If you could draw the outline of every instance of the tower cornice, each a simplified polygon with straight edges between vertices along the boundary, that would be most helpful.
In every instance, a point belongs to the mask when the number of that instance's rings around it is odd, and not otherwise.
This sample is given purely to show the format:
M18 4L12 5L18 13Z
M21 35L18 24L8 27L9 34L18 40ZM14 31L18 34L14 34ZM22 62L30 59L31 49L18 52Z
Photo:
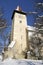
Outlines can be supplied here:
M14 10L12 15L11 19L13 19L14 15L16 12L24 15L27 15L27 13L23 11Z

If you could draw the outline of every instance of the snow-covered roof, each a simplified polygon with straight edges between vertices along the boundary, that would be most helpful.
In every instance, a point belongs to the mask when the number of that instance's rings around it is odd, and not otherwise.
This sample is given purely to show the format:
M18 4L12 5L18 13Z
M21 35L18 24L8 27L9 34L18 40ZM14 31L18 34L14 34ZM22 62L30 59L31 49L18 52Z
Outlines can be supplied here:
M27 26L27 30L35 31L36 28L32 26Z
M12 41L9 45L8 47L11 48L15 45L15 41Z

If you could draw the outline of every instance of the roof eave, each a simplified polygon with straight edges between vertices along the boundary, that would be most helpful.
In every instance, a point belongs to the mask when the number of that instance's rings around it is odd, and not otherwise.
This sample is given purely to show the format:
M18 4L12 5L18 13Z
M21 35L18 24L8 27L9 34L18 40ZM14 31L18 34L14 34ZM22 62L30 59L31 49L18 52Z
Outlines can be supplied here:
M14 10L12 15L11 19L13 19L15 12L26 15L28 14L22 11L20 11Z

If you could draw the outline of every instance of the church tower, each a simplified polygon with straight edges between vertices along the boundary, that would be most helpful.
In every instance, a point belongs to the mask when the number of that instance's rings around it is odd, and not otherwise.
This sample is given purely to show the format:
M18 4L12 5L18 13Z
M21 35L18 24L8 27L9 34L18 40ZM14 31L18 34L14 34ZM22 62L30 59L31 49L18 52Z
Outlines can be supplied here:
M14 49L15 55L14 53L15 57L21 59L19 58L24 58L25 56L24 57L22 52L26 52L27 46L27 35L26 31L27 23L26 13L22 11L20 7L18 5L16 10L14 10L12 17L12 28L11 41L15 41L15 43Z

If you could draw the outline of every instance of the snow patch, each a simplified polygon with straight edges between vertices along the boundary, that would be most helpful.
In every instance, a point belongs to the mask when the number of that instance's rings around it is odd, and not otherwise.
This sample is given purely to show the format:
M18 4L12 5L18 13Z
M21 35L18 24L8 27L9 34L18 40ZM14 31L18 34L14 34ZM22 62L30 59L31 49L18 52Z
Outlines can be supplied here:
M22 60L20 59L16 60L18 59L14 59L8 58L3 61L0 60L0 65L43 65L42 60L35 60L23 59Z
M11 48L15 45L15 41L12 41L8 47Z

